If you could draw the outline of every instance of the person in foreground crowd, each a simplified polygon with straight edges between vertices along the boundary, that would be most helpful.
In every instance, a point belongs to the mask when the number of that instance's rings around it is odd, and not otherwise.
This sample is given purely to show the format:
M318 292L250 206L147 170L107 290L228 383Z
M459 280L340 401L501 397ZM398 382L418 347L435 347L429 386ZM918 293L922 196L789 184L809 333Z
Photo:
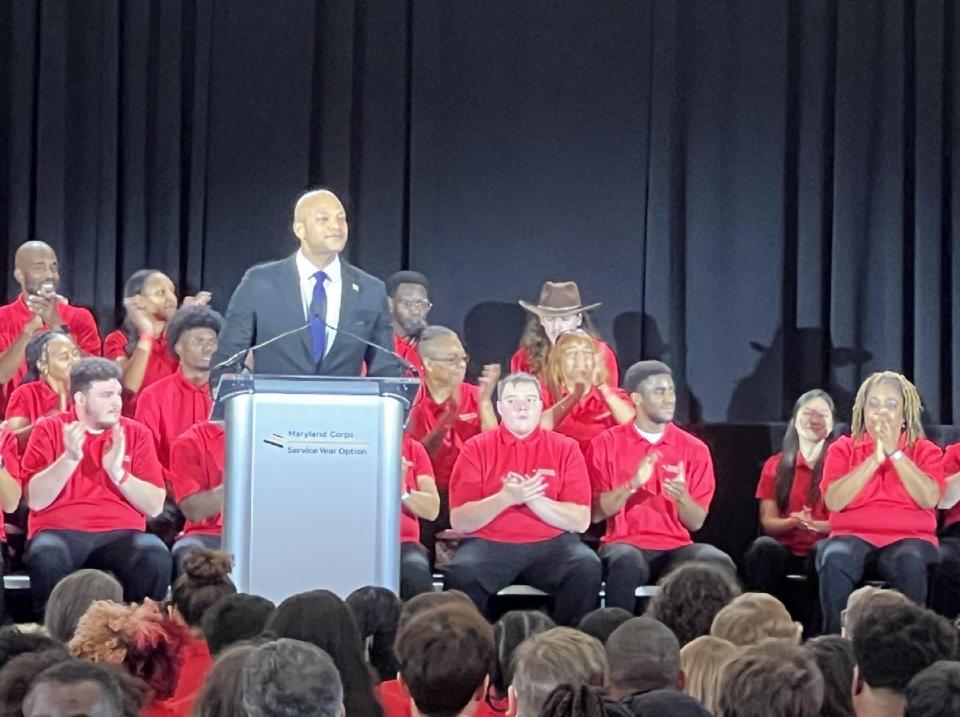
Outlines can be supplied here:
M423 368L418 349L419 336L427 326L427 318L432 305L429 299L429 283L427 277L416 271L399 271L391 275L385 282L389 310L392 317L394 350L416 368L418 376L423 377Z
M740 652L736 646L726 640L707 635L696 638L682 647L680 651L681 668L684 676L683 692L699 701L712 714L717 714L721 681L726 667Z
M435 482L433 470L428 454L423 446L408 435L404 435L402 442L401 476L400 557L400 599L405 600L417 594L431 591L433 587L433 578L427 549L420 543L420 520L431 521L437 518L440 508L440 499Z
M395 648L399 667L398 676L400 684L412 700L414 717L449 717L456 715L471 717L484 702L495 657L492 628L472 606L451 604L445 607L433 609L414 618L398 633Z
M841 613L841 636L851 640L857 626L870 609L875 605L900 604L908 604L912 601L897 590L880 588L873 586L867 585L854 590L850 595L844 609Z
M620 700L632 695L645 693L663 689L682 690L685 682L680 661L680 647L675 635L663 624L649 617L634 617L624 623L611 634L605 645L608 667L607 691L612 698Z
M211 654L215 658L237 643L254 638L261 634L276 608L272 602L260 596L241 593L236 593L219 599L205 611L201 620L201 628Z
M939 506L943 511L942 528L939 533L940 563L934 567L931 578L929 602L932 609L950 619L954 619L960 616L960 442L947 447L943 457L942 468L944 488Z
M840 611L863 576L868 563L874 563L881 578L919 604L926 604L929 566L939 561L936 533L936 508L942 492L941 450L925 437L921 421L921 400L916 388L901 374L887 371L871 374L859 388L853 409L851 436L838 438L827 450L821 486L825 504L830 513L831 536L820 545L817 559L824 633L840 633Z
M589 526L590 488L583 457L575 440L538 427L542 410L539 381L529 374L517 373L501 379L498 389L498 409L503 421L497 430L483 433L465 442L449 482L452 528L464 536L445 574L447 587L461 590L470 596L483 614L489 617L491 596L518 580L554 595L554 618L558 624L573 625L595 606L601 580L599 559L577 536Z
M297 199L292 225L293 233L300 243L300 249L289 258L253 267L247 271L231 297L218 350L213 359L214 367L231 357L286 332L290 335L258 350L253 358L253 372L288 375L360 376L364 364L369 376L396 376L402 373L400 364L390 355L336 330L340 327L384 348L392 346L392 319L388 309L383 282L349 264L340 257L348 238L346 211L337 196L328 190L312 190ZM219 375L235 367L224 367L213 369L211 380L216 387Z
M380 685L386 680L394 679L397 674L397 666L394 649L401 611L403 604L398 596L391 590L378 586L366 586L357 589L350 593L345 600L355 622L362 641L366 647L366 655L369 665L374 671Z
M281 639L255 648L248 657L243 668L243 706L248 717L345 717L344 689L337 668L329 655L316 646L291 639Z
M960 713L960 663L953 661L945 661L941 660L918 672L908 684L905 692L906 700L905 717L954 717Z
M958 642L957 633L948 621L932 612L913 604L896 604L872 605L858 624L851 640L856 661L852 693L852 703L857 717L903 717L906 701L905 690L913 677L922 670L940 660L956 660Z
M802 625L793 621L785 606L771 594L748 592L736 597L726 606L717 613L710 630L710 635L726 640L739 647L757 644L766 639L781 639L794 644L799 644L802 632Z
M104 358L84 358L71 368L70 382L77 418L62 413L41 420L33 429L22 460L21 478L30 512L26 558L35 612L40 616L49 594L60 579L83 566L111 570L124 586L125 599L134 603L146 597L162 600L170 580L171 560L169 552L157 536L144 533L146 516L155 516L161 511L165 494L161 470L149 431L137 422L121 417L120 367Z
M633 614L621 608L613 607L596 608L583 617L577 626L579 630L598 639L602 644L606 643L612 633L625 622L633 618Z
M597 332L587 312L600 307L601 303L583 304L578 286L575 282L548 282L542 286L538 304L533 304L520 299L519 304L532 314L520 340L520 346L511 358L510 371L531 373L542 380L549 355L556 340L563 333L581 328L597 340L598 351L602 356L608 385L614 388L619 385L619 370L615 354L607 344L597 339Z
M112 673L103 667L83 660L74 659L60 662L42 671L36 678L23 703L22 710L24 717L65 717L69 715L88 715L92 717L121 717L124 713L124 699L120 684Z
M609 429L592 440L586 454L593 492L593 521L607 520L607 528L600 553L606 576L606 604L634 611L636 589L651 582L679 563L692 560L711 562L735 572L733 561L716 547L692 542L690 533L701 528L706 518L715 487L712 459L706 444L672 423L676 400L671 368L659 361L640 361L629 368L624 379L624 389L628 392L636 410L634 422Z
M832 399L825 391L815 389L802 394L795 403L791 419L783 439L781 451L768 459L763 466L756 494L759 501L760 521L764 534L753 542L744 557L744 571L748 590L764 592L783 598L787 574L807 575L811 597L816 596L816 571L813 560L816 543L829 534L830 527L820 488L827 445L833 430L835 411Z
M691 562L682 564L662 578L659 583L660 591L650 601L646 614L660 621L673 631L682 646L700 636L709 634L715 616L741 592L735 576L726 569L708 563Z
M216 661L207 676L207 680L196 702L194 714L198 717L248 717L243 704L243 687L244 667L247 660L256 648L261 644L266 644L266 639L254 642L250 641L235 645L223 653Z
M819 717L824 695L824 683L819 667L800 647L781 640L771 639L749 647L729 663L722 678L718 717Z
M557 339L547 361L545 390L543 395L545 410L544 417L548 419L547 427L576 440L584 452L591 440L608 428L629 423L635 418L635 411L628 395L620 388L608 386L605 377L606 369L598 353L597 341L581 329L562 333Z
M57 648L22 654L10 660L0 673L0 714L7 715L22 715L22 704L29 692L38 674L55 665L71 659L69 654L62 646Z
M808 640L803 646L804 651L815 660L820 668L824 681L824 699L819 717L854 717L851 686L853 682L855 663L855 658L851 641L836 635L825 635Z
M115 602L123 602L123 587L112 575L96 569L81 569L65 577L58 582L51 593L46 605L44 619L44 626L50 636L64 643L72 639L78 622L93 602L100 600Z
M543 612L527 610L512 610L503 614L492 627L496 649L496 662L491 677L491 686L487 700L494 712L506 712L509 705L508 690L513 678L513 666L515 651L522 643L531 637L556 627L554 621Z
M446 327L428 326L420 334L417 346L422 366L423 385L419 396L411 410L407 427L408 435L423 444L430 457L440 498L440 512L435 520L421 522L421 541L433 557L436 534L450 527L449 516L449 483L453 467L465 442L480 432L497 429L498 423L491 399L500 373L499 364L485 366L478 386L464 382L468 359L458 335Z
M56 330L36 335L28 344L26 350L27 371L24 375L19 386L13 390L6 407L6 427L17 433L21 445L25 445L31 426L42 417L66 411L73 405L70 395L69 373L71 368L81 357L79 350L69 335Z

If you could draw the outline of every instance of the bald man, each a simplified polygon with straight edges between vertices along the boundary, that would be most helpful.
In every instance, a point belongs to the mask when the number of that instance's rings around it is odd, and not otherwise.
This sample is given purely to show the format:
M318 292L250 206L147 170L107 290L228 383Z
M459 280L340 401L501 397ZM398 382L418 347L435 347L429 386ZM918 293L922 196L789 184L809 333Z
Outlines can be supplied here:
M25 356L26 346L34 335L51 330L58 330L68 333L83 353L100 356L101 342L95 319L88 310L71 305L59 294L60 282L58 257L52 247L42 241L28 241L19 247L15 255L14 277L22 291L11 303L0 307L0 412L4 410L10 395L26 371Z
M301 196L295 206L292 230L299 243L299 250L289 258L252 267L245 274L230 300L218 349L213 361L214 366L235 354L288 331L304 328L257 351L252 362L256 373L292 375L358 376L365 362L370 376L397 376L401 374L400 364L391 355L368 346L338 329L342 329L391 350L393 346L392 318L388 309L384 283L349 264L340 257L348 239L348 225L344 207L336 195L327 190L313 190ZM210 382L214 386L226 368L214 369Z

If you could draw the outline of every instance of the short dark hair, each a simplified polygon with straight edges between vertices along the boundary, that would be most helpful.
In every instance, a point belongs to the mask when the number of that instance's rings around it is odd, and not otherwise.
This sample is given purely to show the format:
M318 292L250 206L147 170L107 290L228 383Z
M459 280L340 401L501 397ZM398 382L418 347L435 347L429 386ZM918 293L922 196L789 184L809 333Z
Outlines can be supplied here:
M243 704L243 688L244 664L257 645L249 641L232 646L218 657L208 673L202 689L197 697L193 714L205 717L247 717Z
M769 639L749 647L729 663L722 677L719 700L719 716L724 717L819 717L824 694L824 683L819 667L800 647L778 639Z
M453 717L463 710L494 668L495 654L492 628L480 615L473 606L454 604L423 613L407 623L397 636L396 653L400 675L420 713L429 717Z
M605 644L613 632L624 623L635 617L627 610L620 607L605 607L595 609L584 616L578 625L578 629L596 638Z
M235 643L255 637L261 633L276 608L274 604L261 596L240 593L222 597L205 612L201 621L201 627L206 641L212 655L216 656Z
M498 695L505 696L513 677L513 660L514 654L519 645L532 636L556 627L555 623L546 613L532 610L512 610L503 614L493 626L494 640L496 648L496 665L491 680Z
M867 685L875 689L887 689L902 693L912 678L923 669L940 660L952 660L956 656L958 640L956 631L947 620L931 611L911 603L889 604L870 605L857 622L852 638L852 644L860 675Z
M398 621L398 631L403 630L406 624L419 614L426 611L452 604L473 604L469 597L460 590L448 590L443 592L430 592L418 594L405 602L402 607Z
M960 713L960 662L940 660L917 673L907 685L905 717L954 717Z
M179 358L175 346L183 334L194 329L204 328L212 330L215 334L219 334L223 326L223 317L207 305L181 306L166 323L166 334L168 349L172 356Z
M397 633L402 604L398 596L387 588L376 586L365 586L352 592L345 601L356 623L360 636L368 645L368 661L377 672L381 680L395 679L397 672L397 664L393 648Z
M317 646L294 639L282 638L254 649L246 659L243 670L243 703L249 717L339 717L343 703L343 686L337 669L329 655Z
M50 649L63 648L62 644L55 639L38 632L24 632L14 625L8 625L0 629L0 668L4 667L8 661L17 656L25 653L38 652Z
M635 617L623 623L607 638L606 647L610 685L623 692L644 692L660 689L676 689L681 668L679 642L670 629L655 619L648 617Z
M94 682L100 686L115 715L122 715L124 705L124 695L117 678L109 671L100 665L80 659L68 659L58 662L40 672L33 681L29 692L25 697L25 702L38 686L45 683L54 683L66 685L72 685L85 682Z
M121 379L122 372L118 364L105 358L97 357L85 357L76 362L71 368L70 373L71 394L88 392L95 382Z
M851 686L853 678L855 659L851 641L837 635L825 635L810 639L801 647L818 663L824 680L824 698L819 717L854 717L852 701Z
M395 298L398 287L402 284L411 284L423 286L429 293L429 282L427 278L424 274L414 271L405 270L396 272L389 277L385 283L387 294L390 298Z
M718 566L702 562L691 561L678 566L659 581L660 592L652 598L645 614L658 620L671 629L682 646L699 636L708 634L716 614L742 592L735 578L729 571Z
M623 389L628 394L637 392L641 383L651 376L666 374L672 376L672 369L666 364L657 360L646 360L635 363L629 367L624 376L623 383Z
M65 648L62 646L37 652L23 653L10 660L0 672L0 714L6 715L15 714L21 705L40 675L49 667L71 659Z

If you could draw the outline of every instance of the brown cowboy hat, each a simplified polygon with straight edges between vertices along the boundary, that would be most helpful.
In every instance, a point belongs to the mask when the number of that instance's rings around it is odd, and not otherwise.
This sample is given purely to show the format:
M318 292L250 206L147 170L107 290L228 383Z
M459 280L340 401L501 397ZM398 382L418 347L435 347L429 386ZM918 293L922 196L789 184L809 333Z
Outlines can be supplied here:
M535 305L520 299L519 304L525 309L539 316L551 316L555 317L571 315L591 310L601 306L600 302L587 305L582 304L579 288L575 282L548 282L543 284L538 304Z

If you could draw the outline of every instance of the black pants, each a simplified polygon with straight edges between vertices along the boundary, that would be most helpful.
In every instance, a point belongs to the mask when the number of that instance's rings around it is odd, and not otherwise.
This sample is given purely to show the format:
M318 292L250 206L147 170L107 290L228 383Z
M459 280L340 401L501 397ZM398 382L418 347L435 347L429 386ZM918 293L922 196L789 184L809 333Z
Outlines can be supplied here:
M405 542L401 544L400 562L400 598L405 601L414 596L423 593L433 591L433 579L427 549L419 543L413 542Z
M31 582L31 595L36 616L41 619L47 599L57 582L80 568L94 568L112 572L124 588L124 601L139 602L148 597L158 601L164 599L170 582L172 559L169 550L157 536L134 530L121 530L95 533L65 530L46 530L37 534L29 541L25 559Z
M440 509L437 518L431 521L420 519L420 542L427 550L431 567L435 564L436 558L436 535L441 532L450 528L449 492L445 489L439 489L438 492L440 499Z
M574 625L597 604L601 578L601 565L598 556L574 534L565 533L551 539L528 543L507 543L475 538L465 539L461 541L445 574L446 588L462 590L474 601L481 613L490 618L490 600L503 588L516 583L522 583L549 593L554 597L554 620L561 625Z
M926 605L930 567L939 562L939 551L931 542L919 539L902 539L882 548L876 547L864 540L853 536L838 536L819 542L816 559L819 582L824 634L838 634L841 630L840 612L845 608L848 597L862 580L868 569L873 569L893 588L898 590L918 604Z
M201 534L189 534L180 538L174 543L171 551L173 559L174 571L172 579L174 582L181 572L182 563L185 556L191 551L195 549L220 550L222 541L221 536Z
M800 620L808 631L820 631L822 620L817 609L819 593L815 560L816 549L803 556L794 554L781 542L770 536L760 536L752 543L744 556L743 567L746 588L750 591L768 593L778 598L789 608L796 619ZM804 575L807 580L792 591L787 575Z
M682 562L701 561L715 564L729 570L733 576L736 572L735 564L727 554L712 545L695 543L670 550L651 550L641 549L626 543L610 543L601 548L600 554L606 579L605 602L606 607L620 607L634 613L636 601L635 592L638 587L651 584Z
M960 523L954 523L946 528L940 535L940 563L932 567L930 583L930 594L928 600L929 606L940 614L952 620L960 616Z

